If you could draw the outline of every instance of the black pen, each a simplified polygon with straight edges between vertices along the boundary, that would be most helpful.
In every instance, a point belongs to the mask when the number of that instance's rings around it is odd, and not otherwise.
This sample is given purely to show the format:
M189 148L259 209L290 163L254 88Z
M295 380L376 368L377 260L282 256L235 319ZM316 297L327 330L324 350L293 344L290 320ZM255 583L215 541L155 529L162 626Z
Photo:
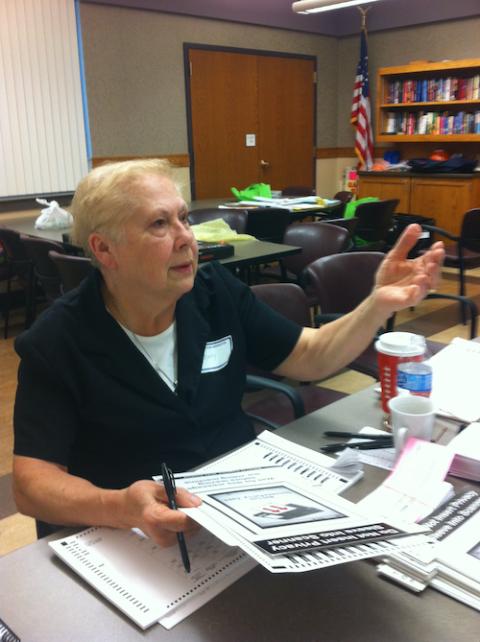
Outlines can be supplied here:
M161 463L161 472L164 485L167 496L169 508L176 511L178 508L175 501L176 489L175 478L170 468L165 463ZM176 534L183 564L186 572L190 573L191 566L185 540L184 534L180 532Z
M385 438L387 439L372 441L374 442L352 443L345 443L347 442L328 444L320 448L324 452L335 452L343 450L349 448L360 450L387 448L393 447L393 440L390 438Z
M391 434L385 432L381 434L356 433L336 431L325 431L323 434L326 436L362 439L371 440L379 440L390 439L392 438Z

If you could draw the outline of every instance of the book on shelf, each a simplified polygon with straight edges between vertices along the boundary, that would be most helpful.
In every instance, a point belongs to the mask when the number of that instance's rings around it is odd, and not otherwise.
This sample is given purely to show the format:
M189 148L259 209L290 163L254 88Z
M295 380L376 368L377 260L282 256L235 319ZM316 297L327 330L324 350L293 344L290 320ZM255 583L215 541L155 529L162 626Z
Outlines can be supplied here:
M386 94L386 102L391 104L406 103L431 102L446 102L466 100L480 100L480 74L476 74L468 77L458 76L449 76L429 79L421 78L391 79L388 81Z

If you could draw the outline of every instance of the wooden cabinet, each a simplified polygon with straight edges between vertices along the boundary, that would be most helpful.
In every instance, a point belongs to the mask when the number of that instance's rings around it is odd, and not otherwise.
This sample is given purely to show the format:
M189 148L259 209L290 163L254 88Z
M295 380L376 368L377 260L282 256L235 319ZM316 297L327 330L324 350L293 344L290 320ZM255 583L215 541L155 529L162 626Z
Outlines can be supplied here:
M377 78L376 117L376 141L381 142L439 142L480 142L480 59L466 59L462 60L437 62L417 62L402 66L380 68Z
M399 199L399 204L396 211L403 212L408 212L410 205L410 178L401 176L391 176L379 175L374 173L369 175L361 174L357 194L359 198L370 196L378 197L382 200L393 199Z
M398 198L400 202L397 208L397 212L415 214L434 218L437 226L441 227L454 234L459 234L462 220L466 211L475 207L480 207L480 174L468 175L427 175L411 174L407 176L382 173L359 172L359 180L358 197L375 196L382 199Z

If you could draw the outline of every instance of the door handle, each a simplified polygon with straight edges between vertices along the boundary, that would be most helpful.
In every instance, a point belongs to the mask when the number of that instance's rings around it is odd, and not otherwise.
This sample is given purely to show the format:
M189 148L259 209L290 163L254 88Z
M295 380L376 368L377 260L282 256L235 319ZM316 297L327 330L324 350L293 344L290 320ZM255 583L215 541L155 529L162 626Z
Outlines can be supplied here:
M262 160L261 159L260 164L261 166L265 168L270 166L270 163L268 161Z

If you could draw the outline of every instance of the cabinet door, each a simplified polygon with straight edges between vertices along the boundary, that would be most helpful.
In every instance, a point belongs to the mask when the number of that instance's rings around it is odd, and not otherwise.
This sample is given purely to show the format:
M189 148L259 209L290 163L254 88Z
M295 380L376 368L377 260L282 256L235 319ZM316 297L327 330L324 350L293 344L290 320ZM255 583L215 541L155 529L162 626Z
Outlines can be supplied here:
M396 209L397 212L409 213L410 189L410 178L378 176L360 176L360 180L358 193L358 197L361 198L370 196L377 197L382 200L395 199L399 199L399 203Z
M410 212L434 218L437 226L445 229L454 234L459 234L463 217L466 211L471 207L472 195L472 180L440 178L429 179L413 178L412 182Z

